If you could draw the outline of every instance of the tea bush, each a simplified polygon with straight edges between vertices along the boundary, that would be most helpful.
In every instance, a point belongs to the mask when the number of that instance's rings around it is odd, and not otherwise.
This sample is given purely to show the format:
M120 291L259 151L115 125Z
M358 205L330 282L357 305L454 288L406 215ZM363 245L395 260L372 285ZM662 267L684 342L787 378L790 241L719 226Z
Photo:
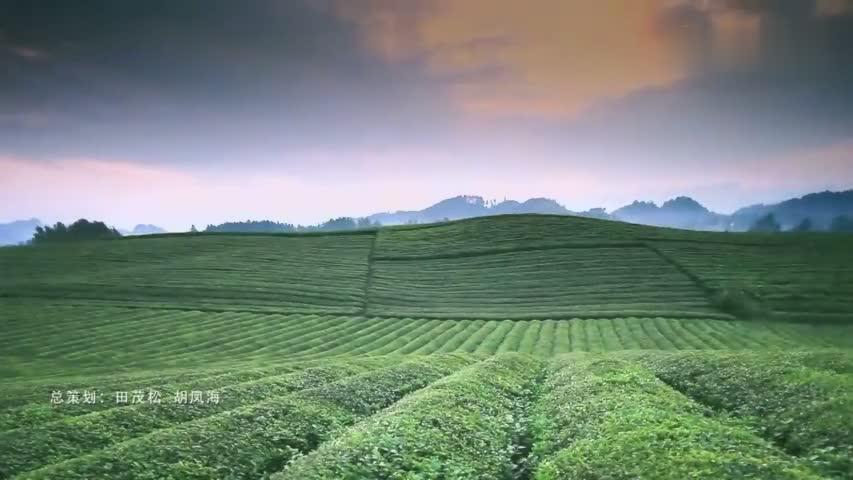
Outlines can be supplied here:
M274 479L317 480L335 478L355 479L360 478L477 479L510 478L518 466L513 461L524 458L524 446L518 443L524 428L524 404L530 400L532 386L541 368L540 361L516 354L503 354L460 371L406 398L374 417L353 427L312 453L298 459Z
M532 422L534 463L538 464L534 478L541 480L570 479L720 479L759 478L788 479L816 479L820 477L794 460L787 457L744 427L705 416L703 407L670 388L645 369L624 361L594 357L569 361L555 366L544 387L544 393L535 407Z

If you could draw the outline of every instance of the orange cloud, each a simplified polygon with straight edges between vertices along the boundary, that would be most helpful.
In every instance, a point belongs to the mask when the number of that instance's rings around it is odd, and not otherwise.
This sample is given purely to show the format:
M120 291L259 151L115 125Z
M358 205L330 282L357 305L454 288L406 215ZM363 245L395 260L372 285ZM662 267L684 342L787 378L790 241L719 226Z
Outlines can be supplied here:
M354 5L343 1L338 13L360 25L366 46L390 61L422 57L431 74L448 81L451 94L465 111L493 116L517 115L572 116L601 99L621 96L636 89L670 84L685 75L685 68L673 50L670 38L662 34L655 22L662 3L650 0L601 0L582 2L551 0L529 3L510 0L486 0L410 2L390 2L381 0Z

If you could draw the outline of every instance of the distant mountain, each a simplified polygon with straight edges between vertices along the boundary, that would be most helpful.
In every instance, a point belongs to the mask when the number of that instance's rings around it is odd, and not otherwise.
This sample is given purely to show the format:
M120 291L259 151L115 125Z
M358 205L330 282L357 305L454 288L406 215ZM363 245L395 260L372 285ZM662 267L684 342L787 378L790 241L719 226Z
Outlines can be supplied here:
M4 224L0 224L0 245L14 245L31 240L37 226L42 226L41 220L34 218L27 220L19 220Z
M571 211L552 199L546 198L534 198L521 202L510 200L487 202L482 197L465 195L443 200L425 209L417 211L401 211L375 214L367 217L384 225L391 225L413 223L427 223L490 215L507 214L521 214L525 213L571 215L605 219L613 219L636 223L694 229L725 229L726 217L710 211L694 200L687 197L678 197L668 201L659 207L651 202L636 201L609 214L602 208L595 208L581 212Z
M372 214L368 218L383 225L395 225L413 223L428 223L490 215L530 213L572 215L658 226L698 230L717 230L746 231L761 217L773 213L783 230L790 230L808 218L814 230L826 230L835 218L841 216L853 217L853 190L839 192L826 192L816 193L770 205L755 205L743 208L730 215L719 214L710 210L690 197L680 196L666 201L659 206L651 201L635 201L609 213L601 207L579 212L570 211L551 198L533 198L523 202L513 200L487 201L479 196L463 195L443 200L422 210Z
M665 202L659 207L655 203L638 201L613 211L611 215L613 219L634 223L697 230L725 230L728 224L728 217L723 215L712 212L690 197L680 196Z
M531 213L544 213L568 215L573 213L552 199L542 198L533 198L523 202L511 200L505 200L501 202L487 201L479 196L463 195L443 200L431 206L419 211L399 211L391 213L379 213L368 216L371 221L378 222L384 225L395 225L411 223L427 223L491 215Z
M152 234L167 233L165 229L151 224L138 224L131 231L127 231L121 230L122 235L145 235Z
M837 192L827 191L809 194L799 198L790 199L779 203L769 205L759 204L742 208L734 212L731 216L731 230L746 230L758 219L768 214L773 214L783 230L789 230L809 218L815 230L824 230L828 228L835 217L842 216L853 218L853 190Z

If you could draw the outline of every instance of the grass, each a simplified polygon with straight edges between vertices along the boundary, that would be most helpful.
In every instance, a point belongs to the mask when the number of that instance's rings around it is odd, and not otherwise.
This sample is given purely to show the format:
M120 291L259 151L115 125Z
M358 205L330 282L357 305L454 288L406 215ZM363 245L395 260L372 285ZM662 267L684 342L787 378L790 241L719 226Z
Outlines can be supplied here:
M853 479L851 384L853 363L853 236L826 234L778 235L693 232L570 217L525 214L340 234L280 235L179 235L0 249L0 474L0 478L252 479L273 478L552 479L705 478ZM97 389L105 402L51 404L51 395ZM173 398L178 391L216 392L222 401L214 404L175 404ZM163 404L115 403L114 393L161 391Z

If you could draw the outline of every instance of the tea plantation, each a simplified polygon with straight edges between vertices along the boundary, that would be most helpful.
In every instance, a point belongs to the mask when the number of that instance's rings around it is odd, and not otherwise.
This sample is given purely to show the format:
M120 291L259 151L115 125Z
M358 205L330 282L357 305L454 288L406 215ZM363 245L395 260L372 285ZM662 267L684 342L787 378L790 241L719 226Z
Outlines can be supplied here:
M563 216L512 215L435 224L327 234L173 234L42 246L0 248L0 478L41 479L739 479L853 479L853 236L841 234L748 234L695 232Z

